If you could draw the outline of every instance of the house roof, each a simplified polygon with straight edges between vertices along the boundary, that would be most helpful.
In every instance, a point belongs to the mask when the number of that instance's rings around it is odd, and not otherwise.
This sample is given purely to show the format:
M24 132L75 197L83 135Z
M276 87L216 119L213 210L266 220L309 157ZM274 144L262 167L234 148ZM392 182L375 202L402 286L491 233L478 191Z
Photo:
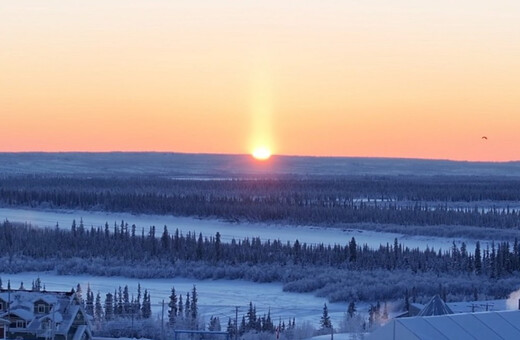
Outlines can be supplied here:
M414 317L408 318L394 319L384 326L376 330L365 339L369 340L377 340L381 339L388 340L396 339L403 340L416 340L437 339L441 340L448 339L469 340L520 339L520 311L503 311L472 313L466 313L437 316Z
M40 329L42 321L47 320L52 320L60 325L55 333L67 334L78 312L82 312L81 308L77 303L73 292L55 292L37 291L15 290L8 291L3 289L0 292L0 297L5 301L10 300L9 310L0 316L5 318L11 315L15 315L27 321L27 327L23 329L27 332L34 332ZM39 301L43 301L52 306L45 316L40 313L35 313L35 307ZM90 330L87 326L87 334Z
M453 314L453 312L446 304L441 298L439 295L435 295L435 296L431 298L429 302L425 305L417 315L418 316L429 316L442 315Z
M0 317L5 318L3 317L8 317L9 315L13 315L17 316L22 319L26 321L30 321L34 318L34 314L32 312L19 308L21 309L11 310L9 312L3 313Z
M87 328L85 325L80 325L77 329L72 339L73 340L81 340L82 335L86 332Z

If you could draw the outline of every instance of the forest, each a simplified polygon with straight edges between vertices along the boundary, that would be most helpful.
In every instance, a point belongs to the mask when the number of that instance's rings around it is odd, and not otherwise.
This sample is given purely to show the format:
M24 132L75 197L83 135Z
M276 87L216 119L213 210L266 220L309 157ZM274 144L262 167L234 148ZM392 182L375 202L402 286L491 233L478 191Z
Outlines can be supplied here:
M470 252L464 243L459 247L454 243L452 249L443 252L435 249L411 249L395 240L393 244L386 244L374 249L357 244L355 238L333 246L303 244L298 241L283 243L277 240L263 241L257 238L221 242L219 233L209 236L194 233L182 234L178 230L171 235L165 226L161 232L154 226L138 231L135 226L122 221L111 226L85 228L81 220L72 222L71 228L41 228L4 221L0 225L0 270L5 273L13 272L54 270L61 274L84 274L146 278L191 277L199 279L243 279L259 282L283 282L285 291L310 292L327 297L331 301L369 301L403 299L407 294L415 300L425 299L439 292L449 300L493 298L504 298L520 284L520 245L518 241L493 243L481 248L480 243Z
M8 176L0 179L0 206L54 209L71 209L190 216L238 221L322 225L329 226L344 224L396 225L412 227L423 226L452 226L514 230L520 228L520 180L516 178L476 177L433 177L393 176L385 177L361 176L330 178L310 178L302 179L278 178L211 180L183 180L158 177L127 177L117 178L91 177Z

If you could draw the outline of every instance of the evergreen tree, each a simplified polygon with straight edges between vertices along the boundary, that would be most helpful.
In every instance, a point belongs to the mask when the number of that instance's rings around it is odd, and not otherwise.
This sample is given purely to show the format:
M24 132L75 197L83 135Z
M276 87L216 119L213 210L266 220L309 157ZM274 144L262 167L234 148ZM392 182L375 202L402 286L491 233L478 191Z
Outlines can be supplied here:
M247 333L247 329L245 316L243 316L241 322L240 326L239 327L239 335L242 336L246 331Z
M76 223L75 219L73 219L72 226L71 225L71 230L73 237L76 237L77 235L77 230Z
M76 297L79 303L83 308L84 306L84 300L82 296L82 289L79 283L78 283L76 287L76 292L75 290Z
M255 329L256 327L257 320L256 315L256 310L253 305L251 301L250 300L249 308L247 314L246 313L247 318L246 331L250 331Z
M141 287L140 283L138 283L137 292L137 297L135 303L135 309L138 313L138 317L140 317L141 307Z
M176 294L175 289L173 286L171 290L170 300L168 304L169 309L168 310L168 318L169 322L168 322L170 327L174 327L176 321L177 313L177 298Z
M106 295L105 302L105 318L108 322L109 321L114 319L114 315L113 313L114 309L113 296L111 293L107 293Z
M236 331L235 326L231 319L229 317L227 326L226 331L230 336L230 338L234 339Z
M184 316L183 311L184 313L183 298L182 294L179 294L178 311L177 313L178 317L183 318Z
M102 308L100 293L98 292L96 296L95 303L94 317L96 321L101 321L103 318L103 306Z
M123 295L121 286L120 285L118 289L117 302L117 311L116 315L121 316L126 316L124 315L123 300Z
M141 313L143 318L147 319L151 317L152 313L151 312L151 303L150 296L147 290L145 288L143 299L142 308Z
M191 314L190 297L189 291L186 295L185 306L185 317L188 321L190 318Z
M123 290L123 314L127 317L130 315L131 311L131 306L130 302L128 285L125 285L124 289Z
M351 240L349 243L349 261L353 262L357 260L357 245L354 237L353 236Z
M328 313L328 309L326 304L325 302L323 309L322 318L321 316L320 323L321 329L328 329L332 328L332 325L329 314Z
M119 312L118 303L118 298L117 289L114 289L113 302L113 314L115 318L119 317L120 316Z
M215 257L216 261L219 261L221 258L221 236L219 232L217 232L215 238Z
M191 302L190 306L191 310L191 316L192 320L197 320L198 314L198 296L197 292L196 287L194 284L193 287L191 297Z
M353 318L356 311L355 303L352 301L351 301L348 306L347 313L349 317L349 318Z
M210 321L208 325L208 330L211 331L221 331L221 327L219 318L211 316Z
M164 228L163 233L161 237L161 241L162 249L164 250L168 250L169 248L169 243L170 239L167 227L165 224Z
M478 240L476 243L474 258L474 262L475 273L478 275L480 275L482 271L482 263L481 254L480 243Z
M94 316L94 297L89 284L87 287L87 296L85 308L85 312L88 314L92 316Z

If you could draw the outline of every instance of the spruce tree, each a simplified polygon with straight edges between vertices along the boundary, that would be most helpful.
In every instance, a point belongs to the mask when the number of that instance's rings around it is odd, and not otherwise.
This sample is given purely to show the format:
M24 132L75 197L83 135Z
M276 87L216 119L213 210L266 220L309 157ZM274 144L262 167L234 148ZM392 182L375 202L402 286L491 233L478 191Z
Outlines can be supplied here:
M190 318L191 314L190 297L189 291L186 295L185 308L185 317L188 321Z
M137 292L137 298L135 302L135 309L138 313L138 317L140 316L141 308L141 287L140 283L138 283Z
M177 313L177 298L176 294L175 289L173 286L171 290L170 300L168 304L169 309L168 310L168 318L169 322L168 322L170 327L174 327L176 321Z
M98 292L96 296L95 303L94 317L96 321L101 321L103 318L103 306L102 308L100 293Z
M147 319L151 317L151 304L150 297L147 290L145 289L144 293L142 306L141 313L143 318Z
M353 318L356 311L355 303L352 301L351 301L348 306L348 308L347 313L349 318Z
M127 318L130 314L131 310L128 285L125 285L124 289L123 290L123 313Z
M183 311L184 313L183 298L182 294L179 294L178 311L178 317L183 318L184 316Z
M85 308L85 312L90 315L93 316L94 314L94 297L89 284L87 287L87 296Z
M198 312L198 296L197 292L196 287L194 284L193 287L191 297L191 306L190 304L191 312L191 316L192 320L197 320Z
M332 328L332 325L329 314L328 313L328 309L326 304L325 302L323 309L322 318L321 316L320 323L321 329L328 329Z
M474 263L475 273L478 275L480 275L482 271L482 261L481 254L480 243L478 240L476 243L474 258Z
M108 322L109 321L114 319L114 313L113 315L114 309L113 296L111 293L107 293L106 295L105 302L105 318Z

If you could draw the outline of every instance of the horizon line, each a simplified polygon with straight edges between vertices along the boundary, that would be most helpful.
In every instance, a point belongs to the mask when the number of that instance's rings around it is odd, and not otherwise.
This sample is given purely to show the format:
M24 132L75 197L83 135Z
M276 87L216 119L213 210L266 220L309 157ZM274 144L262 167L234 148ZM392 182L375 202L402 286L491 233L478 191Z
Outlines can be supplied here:
M440 161L466 163L492 163L496 164L519 163L520 159L502 160L504 161L482 160L452 159L446 158L432 158L410 157L397 156L393 157L385 156L356 156L320 155L285 154L284 154L271 154L272 158L282 157L293 158L325 158L329 159L333 158L338 159L366 159L389 160L407 160L430 161ZM119 150L101 151L43 151L0 151L0 155L3 154L166 154L189 155L225 156L246 156L251 157L251 153L223 153L201 152L162 151L153 150L151 151L135 151L127 150L123 151Z

